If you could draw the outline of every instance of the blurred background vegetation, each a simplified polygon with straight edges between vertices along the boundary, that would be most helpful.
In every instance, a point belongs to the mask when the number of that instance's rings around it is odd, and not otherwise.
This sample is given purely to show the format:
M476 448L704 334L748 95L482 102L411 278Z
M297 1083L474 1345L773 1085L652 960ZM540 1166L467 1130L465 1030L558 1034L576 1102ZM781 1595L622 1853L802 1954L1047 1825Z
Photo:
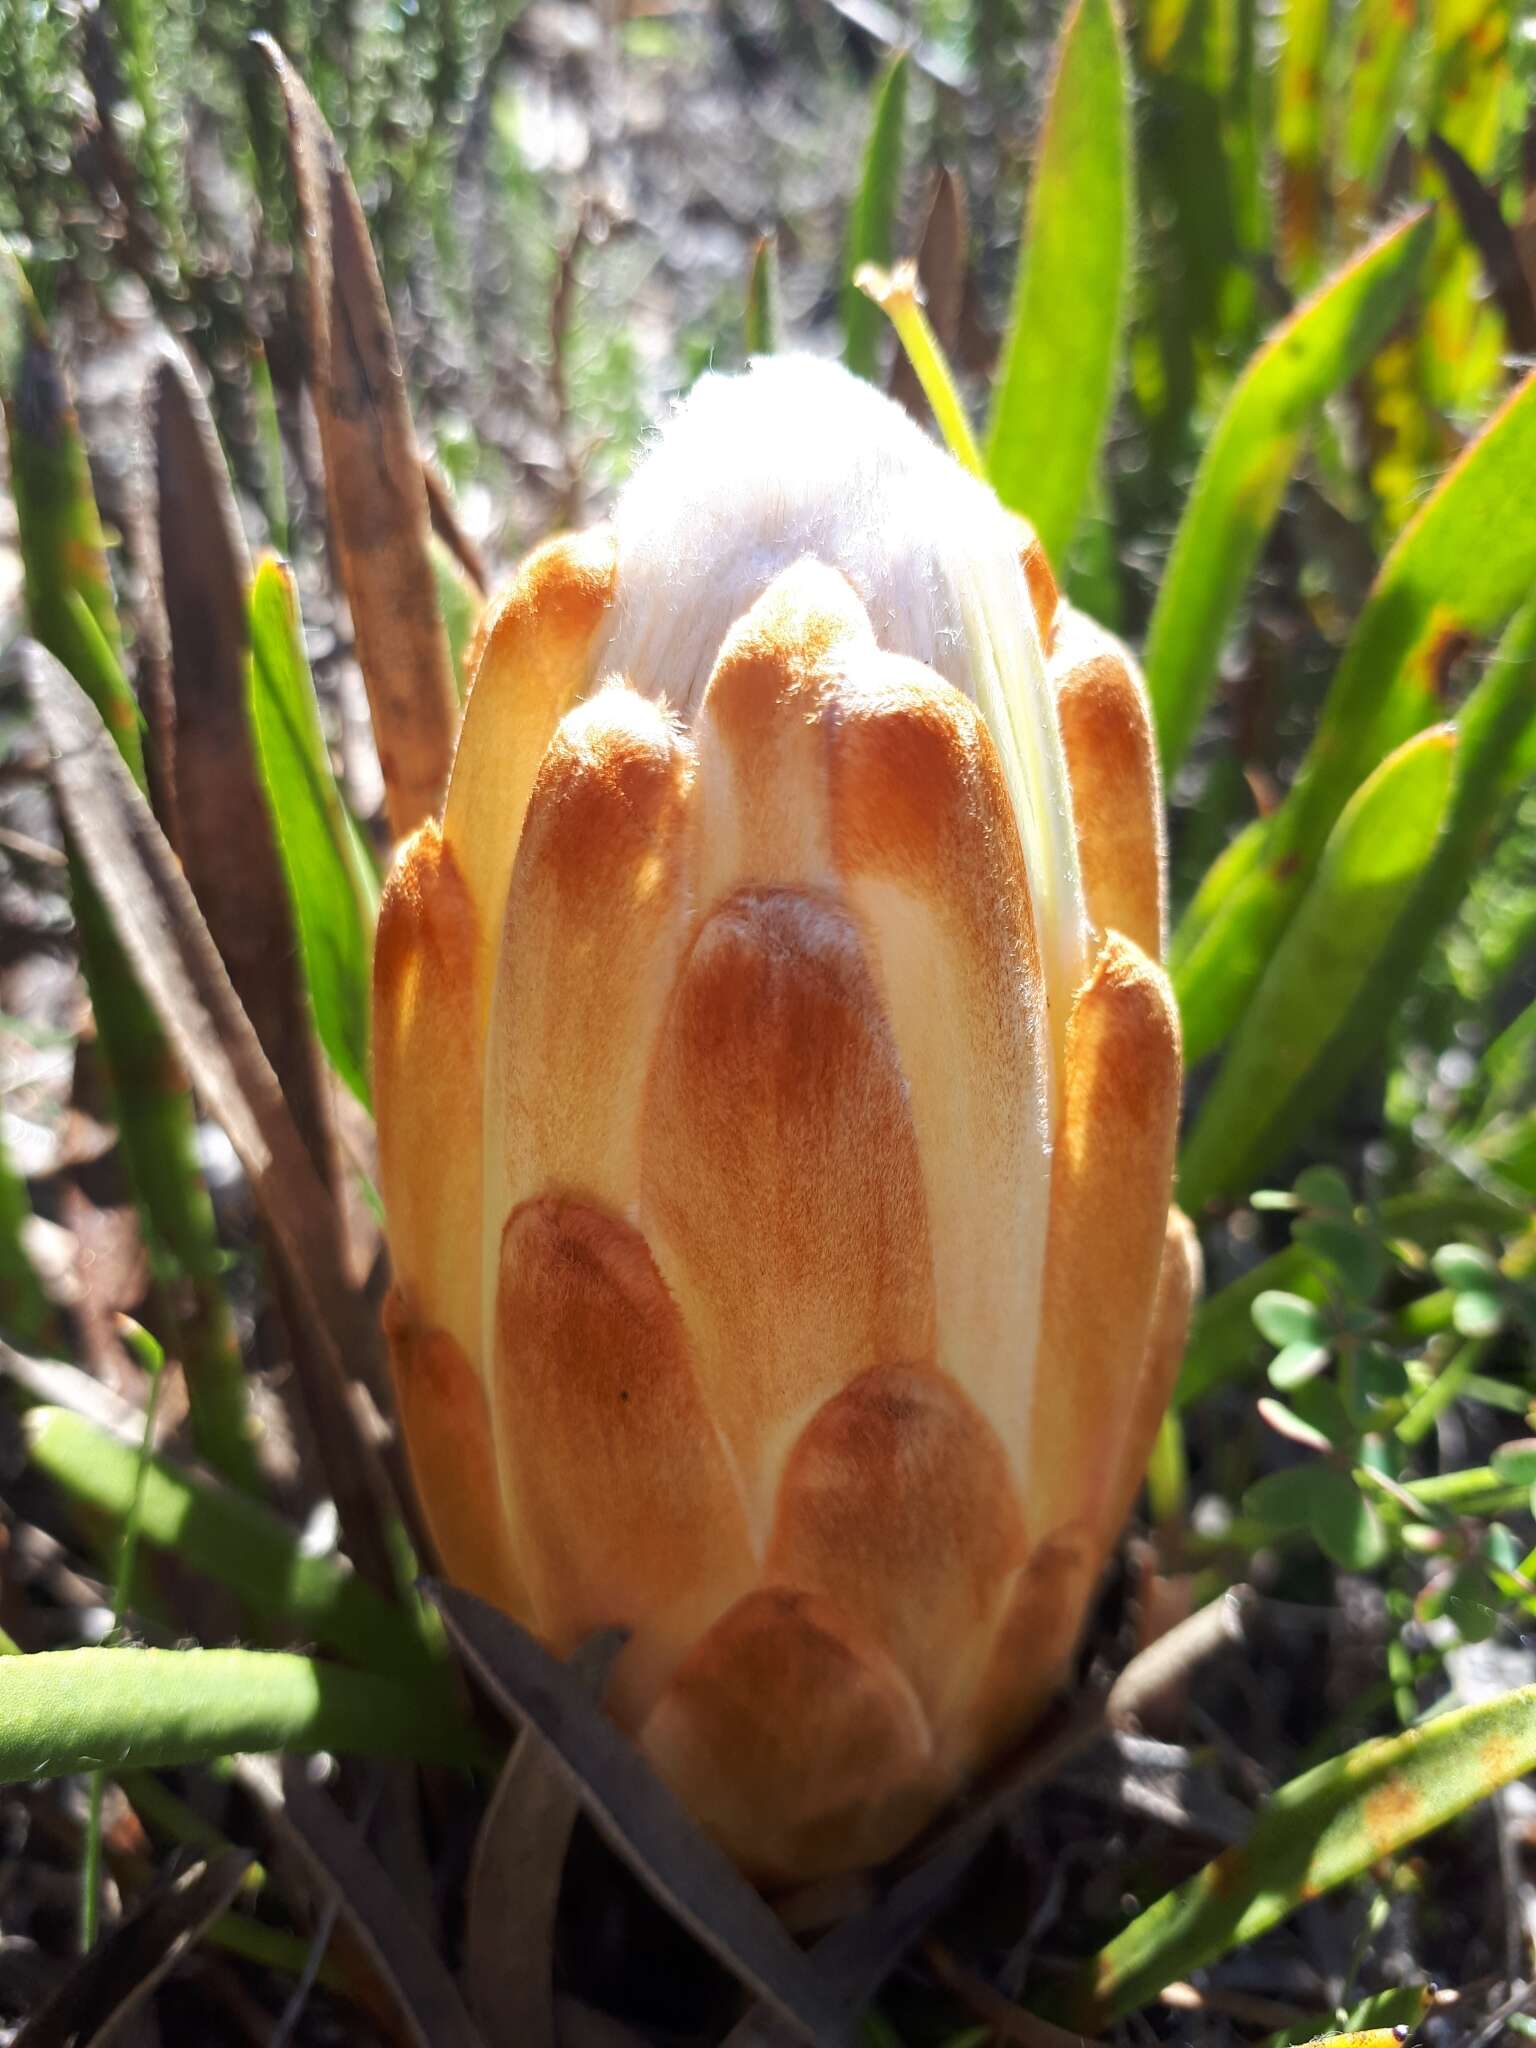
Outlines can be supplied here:
M1536 167L1536 12L1495 0L1139 0L1118 32L1102 0L1059 14L1018 0L605 0L328 0L0 0L0 300L11 497L0 501L0 643L28 629L82 684L165 818L167 771L156 728L157 610L212 524L167 526L166 418L205 391L222 454L201 506L229 506L259 568L236 583L235 678L256 743L244 793L277 849L270 890L298 960L294 999L327 1059L329 1187L380 1292L367 1122L366 961L386 829L338 539L328 526L301 221L282 102L254 35L274 38L313 89L362 199L434 494L436 587L456 657L491 581L547 531L599 515L661 410L701 372L783 343L833 352L924 411L891 327L851 282L858 263L917 257L930 315L1002 496L1040 524L1066 593L1145 651L1169 784L1175 971L1192 1057L1182 1193L1200 1222L1210 1281L1134 1542L1090 1648L1111 1662L1242 1581L1267 1595L1246 1660L1159 1709L1162 1785L1122 1749L1107 1852L1104 1777L1058 1792L1006 1871L1028 1908L1005 1927L972 1900L982 1992L1020 1989L1032 1950L1101 1951L1120 2014L1202 1963L1200 2039L1282 2037L1275 2008L1345 2014L1367 1993L1412 1995L1371 2012L1491 2042L1532 1979L1531 1805L1502 1794L1492 1834L1448 1834L1427 1860L1373 1857L1359 1827L1328 1882L1367 1873L1344 1906L1300 1905L1306 1872L1277 1852L1257 1962L1223 1962L1237 1934L1135 1914L1296 1773L1536 1679L1536 1238ZM26 1440L6 1438L3 1625L29 1653L97 1639L302 1641L372 1674L422 1655L394 1551L337 1479L337 1441L248 1159L187 1091L93 888L79 824L58 831L35 708L0 683L0 1337ZM32 1864L87 1865L85 1925L94 1932L103 1838L125 1901L149 1886L124 1849L206 1842L163 1781L139 1774L128 1794L16 1795ZM215 1920L217 1941L304 1982L316 1915L274 1889ZM931 1955L870 2041L947 2039L982 1994ZM40 1959L0 1986L5 2013L61 1977L48 1888L29 1876L17 1910ZM311 2021L320 2040L357 1982L332 1956ZM1473 1774L1425 1804L1426 1829L1491 1787ZM191 397L166 396L165 332L197 366ZM122 1456L158 1404L159 1468ZM181 849L209 924L222 906ZM1431 1978L1466 1996L1430 2013ZM243 1492L283 1511L257 1528Z

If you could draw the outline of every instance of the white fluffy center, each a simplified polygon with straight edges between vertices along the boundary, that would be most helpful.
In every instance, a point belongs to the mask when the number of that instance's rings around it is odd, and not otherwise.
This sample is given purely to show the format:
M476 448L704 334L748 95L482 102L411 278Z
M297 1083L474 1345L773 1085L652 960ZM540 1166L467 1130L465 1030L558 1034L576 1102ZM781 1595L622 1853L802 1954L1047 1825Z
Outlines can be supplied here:
M923 662L978 703L999 750L1021 830L1058 1034L1085 966L1086 929L1066 773L1044 658L1019 562L1017 530L994 496L930 440L900 407L838 365L804 355L756 359L745 375L705 375L669 421L618 501L619 599L598 668L670 702L685 719L694 715L725 634L780 572L808 554L840 570L863 600L880 646Z

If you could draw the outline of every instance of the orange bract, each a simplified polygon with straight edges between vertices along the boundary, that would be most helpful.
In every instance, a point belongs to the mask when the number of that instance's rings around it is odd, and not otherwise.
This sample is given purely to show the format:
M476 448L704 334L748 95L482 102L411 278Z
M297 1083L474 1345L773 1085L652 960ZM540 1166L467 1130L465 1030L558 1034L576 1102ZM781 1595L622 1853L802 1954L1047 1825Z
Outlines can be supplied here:
M677 490L679 534L653 531L666 495L649 476L609 530L552 544L532 559L486 633L443 817L404 846L386 891L375 978L382 1179L397 1277L388 1322L412 1464L446 1569L566 1650L605 1623L629 1628L613 1708L700 1818L759 1882L782 1885L890 1855L1042 1708L1067 1676L1094 1586L1132 1498L1176 1368L1197 1273L1190 1231L1168 1212L1180 1078L1176 1014L1158 958L1163 912L1161 805L1140 678L1119 646L1061 604L1033 537L833 370L782 372L783 391L849 405L848 504L837 503L835 447L807 503L760 472L779 458L759 425L720 448L718 577L697 558L698 477ZM867 494L905 492L887 562ZM770 403L782 373L754 372L739 403Z

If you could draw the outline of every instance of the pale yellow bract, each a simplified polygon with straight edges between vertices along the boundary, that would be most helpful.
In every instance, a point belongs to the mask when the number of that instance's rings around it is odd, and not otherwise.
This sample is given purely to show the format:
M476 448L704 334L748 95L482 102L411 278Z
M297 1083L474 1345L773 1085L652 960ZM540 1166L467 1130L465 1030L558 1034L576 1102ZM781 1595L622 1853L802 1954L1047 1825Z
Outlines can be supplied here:
M396 1279L387 1316L407 1443L446 1570L566 1651L597 1626L628 1627L613 1708L694 1811L759 1882L779 1884L886 1858L1044 1707L1067 1674L1092 1591L1132 1500L1177 1364L1196 1275L1192 1233L1169 1206L1180 1079L1177 1016L1159 960L1164 915L1161 802L1142 684L1121 646L1062 602L1031 534L879 394L832 366L789 357L703 382L662 435L607 527L552 542L529 558L485 629L443 815L404 845L386 890L376 956L375 1064L382 1175Z

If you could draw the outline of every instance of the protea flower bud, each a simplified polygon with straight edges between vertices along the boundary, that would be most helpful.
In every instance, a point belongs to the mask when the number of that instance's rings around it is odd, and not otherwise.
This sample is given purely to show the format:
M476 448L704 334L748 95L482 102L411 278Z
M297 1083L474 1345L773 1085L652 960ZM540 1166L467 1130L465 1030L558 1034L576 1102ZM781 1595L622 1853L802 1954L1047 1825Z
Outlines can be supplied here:
M758 1880L774 1884L884 1859L1038 1714L1066 1674L1098 1574L1130 1506L1176 1367L1194 1278L1189 1230L1169 1209L1180 1070L1177 1019L1163 970L1161 809L1144 694L1123 649L1058 598L1029 532L884 398L835 368L789 357L698 386L602 527L536 551L488 622L443 815L404 846L387 888L377 946L375 1059L382 1176L396 1276L388 1320L405 1431L426 1514L447 1571L566 1651L599 1625L629 1627L613 1708L697 1815Z

